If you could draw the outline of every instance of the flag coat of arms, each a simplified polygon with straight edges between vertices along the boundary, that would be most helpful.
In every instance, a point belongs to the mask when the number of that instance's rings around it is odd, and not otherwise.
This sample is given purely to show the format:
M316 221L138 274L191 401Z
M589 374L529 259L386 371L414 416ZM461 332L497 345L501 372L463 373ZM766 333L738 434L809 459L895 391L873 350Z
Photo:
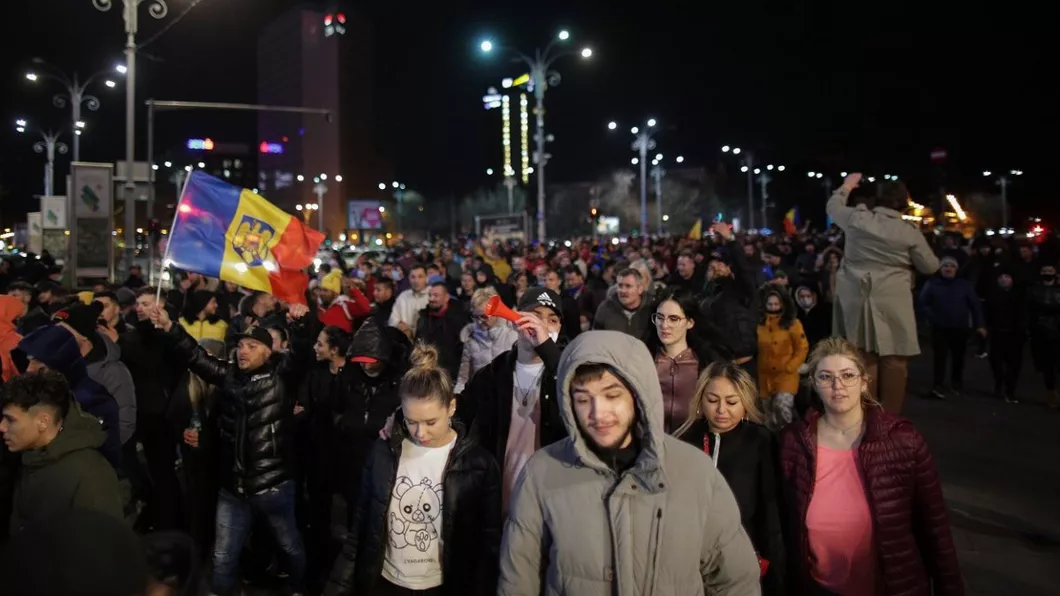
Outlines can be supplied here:
M177 206L177 213L167 246L167 259L170 266L231 282L249 289L267 292L284 301L304 304L308 277L302 270L311 265L325 234L305 227L301 221L249 190L240 188L200 171L193 171L189 176Z

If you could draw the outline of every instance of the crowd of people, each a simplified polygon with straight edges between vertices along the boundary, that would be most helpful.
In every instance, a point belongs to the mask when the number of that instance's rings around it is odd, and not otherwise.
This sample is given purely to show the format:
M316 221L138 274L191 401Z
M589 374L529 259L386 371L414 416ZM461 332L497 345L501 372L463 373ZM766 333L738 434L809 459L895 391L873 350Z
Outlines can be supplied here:
M1011 260L1005 246L984 240L967 251L953 237L930 238L906 223L898 213L909 195L898 181L880 185L872 197L857 197L859 177L853 174L826 204L835 227L783 237L742 235L718 221L703 238L634 238L616 244L577 240L554 245L476 241L397 250L347 266L337 254L312 274L305 306L183 271L168 292L148 286L136 267L123 284L71 294L45 272L0 271L0 343L4 446L0 480L0 518L8 552L0 561L19 594L236 594L245 583L283 585L293 594L446 595L732 594L952 595L964 593L938 475L925 441L900 413L907 394L908 359L918 354L920 332L932 337L938 398L960 391L966 345L990 359L1000 398L1013 402L1025 338L1055 400L1060 308L1055 262L1022 246ZM96 562L99 543L131 557L53 573L71 557ZM497 300L515 313L496 317Z

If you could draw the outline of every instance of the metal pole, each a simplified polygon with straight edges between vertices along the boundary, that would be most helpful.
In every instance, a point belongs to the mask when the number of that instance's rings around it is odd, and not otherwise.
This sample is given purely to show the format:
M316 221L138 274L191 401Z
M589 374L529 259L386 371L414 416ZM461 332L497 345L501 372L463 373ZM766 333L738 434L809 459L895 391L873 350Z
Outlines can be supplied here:
M318 228L323 233L325 232L324 219L324 196L328 190L326 185L323 183L319 183L315 186L314 191L317 196Z
M1007 189L1009 182L1008 178L1002 175L999 179L998 184L1001 189L1002 213L1002 228L1008 228L1008 212Z
M80 109L82 98L80 90L76 88L77 83L75 74L75 86L69 89L72 107L72 114L73 154L72 161L76 162L80 161L79 156L80 130L77 125L81 118L80 113Z
M747 169L748 213L748 229L752 229L755 227L754 216L754 197L753 174L754 161L752 152L748 151L745 160L745 165Z
M642 133L638 139L640 174L640 194L641 206L640 233L643 237L648 235L647 195L647 167L648 138L647 133Z
M154 132L154 107L150 99L147 103L147 158L149 183L148 187L147 204L147 211L146 215L149 228L154 218L155 185L156 179L155 170L153 162L154 156L153 152ZM148 276L147 278L149 285L153 277L153 268L155 249L154 240L148 233L147 245L148 263L147 272Z
M767 215L768 203L768 185L772 179L766 172L762 172L758 177L758 180L761 187L762 200L761 205L761 225L768 228L768 219Z
M652 171L654 178L656 199L657 203L657 228L659 236L663 234L663 221L662 198L662 184L661 186L663 172L662 167L659 165L654 166Z
M134 0L123 0L125 27L127 36L125 52L126 58L126 178L124 186L125 226L125 240L126 270L131 267L135 257L136 235L134 166L135 162L135 118L136 54L135 37L137 30L138 2Z
M511 214L514 212L514 198L513 191L516 184L515 177L507 176L504 180L504 184L507 189L508 213Z
M535 135L536 167L535 171L538 189L537 198L537 210L538 228L537 233L539 242L544 242L546 235L546 221L545 206L546 202L545 189L545 171L547 160L545 146L544 98L546 87L546 75L544 66L539 59L534 67L535 87L534 91L536 103L535 105L536 125Z

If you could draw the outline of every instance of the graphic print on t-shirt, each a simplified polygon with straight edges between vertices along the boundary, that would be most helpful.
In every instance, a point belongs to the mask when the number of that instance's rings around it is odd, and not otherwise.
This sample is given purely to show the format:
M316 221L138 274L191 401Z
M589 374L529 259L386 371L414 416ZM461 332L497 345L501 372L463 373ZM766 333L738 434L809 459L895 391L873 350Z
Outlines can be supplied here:
M424 478L415 486L407 476L402 476L397 479L392 497L390 512L390 529L389 538L392 548L401 549L410 546L421 552L426 552L439 535L436 523L441 514L442 484L434 485L429 478ZM394 512L395 508L400 513L400 519Z

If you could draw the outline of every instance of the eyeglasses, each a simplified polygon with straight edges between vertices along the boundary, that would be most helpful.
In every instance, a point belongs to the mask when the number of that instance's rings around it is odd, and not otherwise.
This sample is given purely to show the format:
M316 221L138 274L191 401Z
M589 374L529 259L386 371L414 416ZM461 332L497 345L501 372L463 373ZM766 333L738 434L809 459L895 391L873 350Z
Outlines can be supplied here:
M661 326L665 321L672 325L675 325L683 321L687 320L687 317L681 317L674 315L665 315L661 313L653 313L650 320L657 326Z
M474 314L473 317L474 320L482 322L488 321L490 317L489 315L481 314Z
M835 381L839 380L841 385L845 387L850 387L855 385L861 377L861 373L851 372L847 371L836 375L826 372L817 373L814 377L814 381L818 387L833 387Z

